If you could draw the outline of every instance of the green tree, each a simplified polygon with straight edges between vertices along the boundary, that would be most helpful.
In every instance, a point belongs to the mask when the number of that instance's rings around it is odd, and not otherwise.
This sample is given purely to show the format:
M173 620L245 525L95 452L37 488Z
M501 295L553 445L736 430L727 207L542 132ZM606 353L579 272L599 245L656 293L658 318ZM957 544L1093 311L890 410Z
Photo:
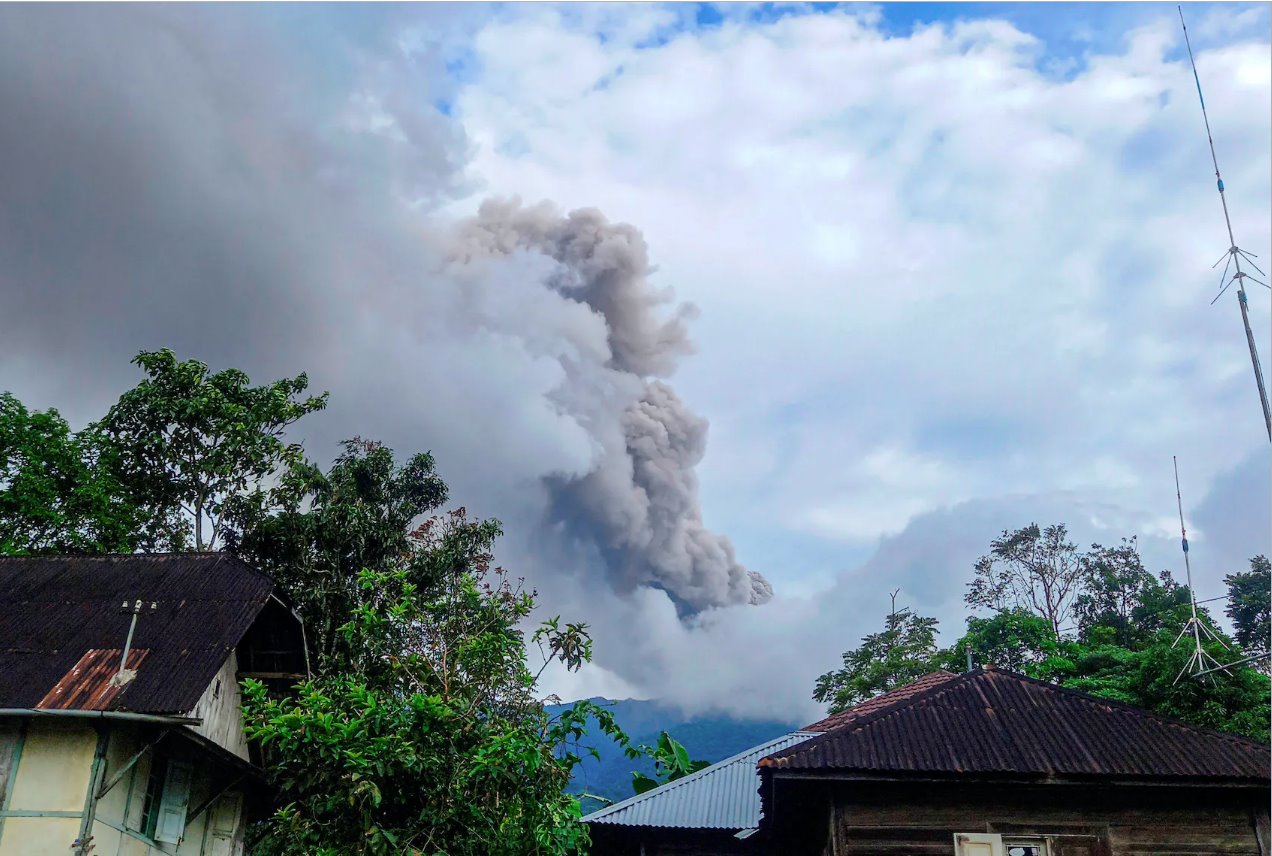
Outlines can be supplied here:
M1074 601L1074 613L1080 638L1085 638L1098 627L1112 629L1119 645L1132 646L1143 633L1133 617L1137 609L1142 610L1145 600L1159 584L1144 567L1135 540L1123 539L1118 547L1106 547L1096 544L1078 559L1082 576L1082 586Z
M608 711L583 701L551 720L534 693L537 678L527 668L519 625L533 608L533 597L483 561L448 571L425 587L416 587L408 570L364 571L358 575L362 599L340 632L361 655L348 668L304 683L295 698L271 698L261 684L248 682L246 706L248 733L274 753L269 775L279 789L281 805L261 831L254 852L274 856L443 853L455 856L575 853L587 845L578 799L563 792L581 755L574 751L590 716L634 755ZM583 625L560 626L552 619L533 635L550 656L574 670L590 658L590 640Z
M632 772L634 794L644 793L669 782L675 781L709 766L711 762L703 760L691 760L687 749L665 731L661 731L656 746L652 747L642 745L639 750L655 760L655 776L651 777L639 772Z
M818 678L813 696L817 702L830 704L830 714L841 712L881 693L897 688L938 667L939 656L935 640L938 621L934 618L918 616L907 608L889 613L883 631L862 637L860 646L842 654L842 668L825 673Z
M105 465L110 450L92 433L74 434L57 410L29 411L14 395L4 391L0 395L0 553L17 554L127 552L144 547L158 534Z
M1011 609L986 617L968 617L966 634L954 644L945 658L946 669L957 672L964 668L970 651L973 664L979 666L991 665L1042 679L1047 679L1072 667L1067 657L1072 655L1072 645L1056 638L1049 620L1028 610Z
M1250 559L1250 570L1225 576L1229 601L1225 612L1233 623L1236 641L1246 653L1260 657L1260 666L1266 672L1268 668L1269 644L1272 627L1269 612L1272 601L1272 567L1267 557L1260 555Z
M965 599L969 606L989 608L998 611L1010 609L1027 609L1045 618L1050 623L1055 639L1059 638L1072 617L1074 601L1082 586L1083 568L1076 546L1067 540L1067 528L1061 524L1040 529L1036 523L1017 530L1004 532L991 543L990 553L980 558L974 566L974 576Z
M1067 541L1063 525L1041 530L1032 525L995 539L990 554L978 561L966 601L972 606L993 608L994 615L969 617L967 633L944 655L948 667L960 668L969 650L980 664L990 663L1043 680L1201 725L1265 740L1269 739L1269 684L1266 676L1244 665L1198 677L1184 669L1193 650L1192 639L1176 640L1192 613L1192 593L1165 571L1155 578L1144 569L1133 538L1111 548L1096 544L1083 554ZM1267 597L1266 564L1261 569L1253 565L1251 573L1230 576L1230 591L1250 593L1246 602L1234 593L1232 601L1250 606L1237 626L1257 626L1260 606L1266 621ZM1203 647L1216 662L1232 663L1238 656L1205 607L1197 607L1198 618L1223 642L1203 637ZM1077 626L1062 624L1066 601Z
M242 536L232 535L227 545L288 590L306 625L313 663L344 662L354 655L350 642L338 629L350 621L361 597L358 575L363 568L407 568L415 585L427 585L443 572L459 570L483 559L485 548L500 534L496 521L469 521L461 514L426 520L412 536L413 521L438 510L447 499L447 488L429 454L417 454L399 467L392 450L377 442L356 438L343 442L343 450L326 473L304 463L292 467L266 503L255 505L256 516L246 521Z
M309 385L305 374L254 387L245 373L233 368L211 374L207 366L195 360L178 361L171 350L141 353L132 361L147 374L142 382L124 394L93 430L103 436L114 450L112 474L138 502L163 519L183 517L193 526L195 550L212 550L234 526L237 518L252 516L267 497L267 480L303 460L300 445L284 441L285 430L304 415L325 408L327 396L300 398ZM172 550L187 547L184 537L174 536Z

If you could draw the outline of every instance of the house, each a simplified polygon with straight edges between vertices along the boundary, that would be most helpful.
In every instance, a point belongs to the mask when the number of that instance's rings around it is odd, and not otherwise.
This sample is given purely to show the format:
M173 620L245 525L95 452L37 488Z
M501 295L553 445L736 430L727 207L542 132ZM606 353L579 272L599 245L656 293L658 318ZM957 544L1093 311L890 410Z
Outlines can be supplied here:
M829 717L721 761L695 773L597 811L582 818L589 826L594 856L663 856L669 854L711 854L715 856L736 856L755 852L757 842L751 838L760 826L759 759L794 746L865 715L897 703L932 686L957 677L952 673L939 671L924 676L903 687L876 697L850 710Z
M275 594L272 581L232 556L220 554L168 554L91 557L0 558L0 856L47 854L230 856L241 853L250 805L263 803L263 778L242 726L239 681L247 676L286 686L308 674L302 625L291 609Z
M759 852L790 856L900 853L975 856L1127 856L1131 854L1192 854L1269 856L1269 745L1196 727L1123 704L1064 689L1009 672L984 668L947 680L803 742L779 750L759 760L762 819L756 836Z

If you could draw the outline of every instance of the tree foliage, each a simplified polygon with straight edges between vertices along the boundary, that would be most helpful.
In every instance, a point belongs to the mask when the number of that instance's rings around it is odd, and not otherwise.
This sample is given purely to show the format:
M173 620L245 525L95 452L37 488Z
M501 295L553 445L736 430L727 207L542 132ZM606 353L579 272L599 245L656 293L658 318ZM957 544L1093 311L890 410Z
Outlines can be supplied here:
M208 366L196 360L178 361L171 349L141 353L132 361L146 372L145 380L125 393L93 429L107 439L115 452L110 461L113 476L154 516L166 520L185 518L192 524L195 550L213 550L240 518L251 516L267 497L266 479L303 461L301 446L284 441L285 430L304 415L325 408L327 394L300 399L309 384L305 374L254 387L246 374L234 368L210 374ZM171 549L185 549L185 539L174 537Z
M429 455L415 455L400 467L387 447L355 438L324 475L310 467L294 467L235 547L282 583L307 620L318 674L292 698L271 697L259 683L248 686L248 733L271 750L270 774L280 791L280 808L259 830L256 852L268 856L311 854L563 854L581 851L587 841L577 797L564 793L572 771L588 748L579 745L590 717L633 758L638 755L607 710L583 701L550 718L535 691L539 675L528 670L521 627L534 607L534 596L492 563L499 522L470 519L462 508L412 521L444 504L448 493ZM575 671L592 657L587 627L550 618L531 637L548 662L556 661Z
M939 667L961 672L969 655L976 666L992 665L1072 689L1134 705L1193 723L1266 741L1269 737L1269 681L1259 669L1240 665L1197 678L1184 670L1194 646L1187 641L1175 643L1192 612L1192 593L1165 571L1155 578L1145 570L1134 540L1124 540L1114 548L1096 544L1083 553L1067 542L1064 526L1029 526L995 539L989 555L976 562L967 602L989 612L968 617L965 634L944 651L934 650L935 619L905 615L904 621L920 628L914 647L889 648L890 630L904 636L901 620L892 616L884 633L865 637L860 647L843 655L843 668L820 677L813 696L836 713ZM1236 639L1227 638L1204 606L1197 606L1198 618L1221 642L1203 637L1203 646L1216 662L1231 664L1248 654L1265 653L1268 633L1269 570L1266 558L1255 557L1248 572L1230 575L1228 613L1236 629ZM1071 614L1074 625L1061 623Z
M1272 565L1267 557L1260 555L1250 559L1250 570L1225 576L1229 598L1226 613L1233 624L1237 641L1246 652L1260 657L1263 670L1267 672L1270 637L1272 630L1269 612L1272 602Z
M148 545L147 536L155 534L146 527L143 513L111 475L106 464L110 449L91 434L75 434L56 410L30 411L11 393L0 393L0 553L17 554L126 552Z
M1143 629L1135 619L1136 612L1144 613L1145 601L1160 584L1145 570L1134 539L1124 539L1117 547L1106 547L1096 544L1079 558L1082 586L1074 601L1074 613L1080 638L1085 638L1097 627L1114 629L1117 643L1128 646L1142 640Z
M603 731L626 745L626 738L604 709L583 701L551 720L534 693L537 676L528 670L519 624L532 610L534 599L483 554L464 566L440 560L441 574L423 578L409 565L389 571L363 570L357 577L358 598L349 621L337 629L353 656L348 665L302 684L297 697L271 698L260 683L248 685L248 733L273 751L270 774L281 791L281 806L263 829L255 853L279 856L354 854L563 854L575 852L587 844L577 798L563 792L580 757L574 750L589 716L598 719ZM560 626L555 619L541 626L534 639L573 670L590 658L590 640L583 625ZM427 534L438 527L424 526L411 535L425 552L444 542Z
M825 673L818 678L813 697L816 701L830 704L829 712L833 714L850 708L878 694L897 688L934 669L939 659L936 641L937 622L935 618L918 616L908 609L893 610L887 617L883 631L862 637L860 646L843 654L841 668Z
M639 772L632 772L634 794L641 794L667 783L675 781L709 766L711 762L703 760L691 760L687 749L665 731L660 731L656 746L651 747L642 745L639 750L653 759L655 763L655 776L651 777Z
M351 620L362 599L357 576L363 568L407 568L417 586L427 584L445 570L459 570L484 559L485 551L500 533L496 521L470 521L461 513L441 518L431 517L413 532L413 521L437 511L447 499L447 487L435 470L434 459L427 453L416 454L398 466L392 450L376 442L355 438L342 443L342 451L326 473L306 463L292 466L266 503L256 505L241 535L232 536L228 545L257 568L272 575L291 595L306 625L312 661L321 665L346 662L357 653L339 629Z
M1075 545L1068 541L1066 526L1054 525L1042 529L1032 523L1016 531L1005 531L992 542L989 554L980 558L974 566L974 576L965 599L969 606L990 608L996 611L1011 609L1027 609L1043 617L1051 624L1054 636L1058 639L1072 617L1072 610L1083 576L1083 567Z

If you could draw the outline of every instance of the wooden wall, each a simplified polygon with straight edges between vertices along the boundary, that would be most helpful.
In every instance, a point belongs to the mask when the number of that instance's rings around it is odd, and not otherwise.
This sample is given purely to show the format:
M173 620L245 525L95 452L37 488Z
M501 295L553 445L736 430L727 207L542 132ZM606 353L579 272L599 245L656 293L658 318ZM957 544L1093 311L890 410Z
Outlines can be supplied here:
M819 856L884 856L891 853L912 856L954 856L953 834L975 832L1050 838L1052 856L1268 856L1260 825L1266 830L1269 790L1217 790L1182 792L1176 789L1133 786L1095 788L1064 785L1028 787L872 784L868 786L825 782L802 782L777 797L792 811L778 813L778 827L770 845L773 853Z
M629 827L604 824L593 824L590 829L592 845L588 852L592 856L749 856L755 852L754 842L735 839L733 831Z

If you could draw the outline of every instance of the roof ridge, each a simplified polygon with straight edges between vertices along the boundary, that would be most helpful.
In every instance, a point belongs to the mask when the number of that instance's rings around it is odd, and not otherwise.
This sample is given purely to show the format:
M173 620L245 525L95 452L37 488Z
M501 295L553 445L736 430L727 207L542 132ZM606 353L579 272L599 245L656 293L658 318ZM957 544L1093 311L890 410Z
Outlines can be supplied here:
M808 725L804 729L818 733L829 733L871 715L879 710L886 709L899 704L906 699L958 677L958 674L945 669L937 669L918 676L908 683L884 692L860 702L852 707L826 716ZM907 696L899 696L889 701L889 696L895 696L921 683L941 675L943 679L928 686L916 689ZM883 706L873 710L855 713L862 708L881 701L886 701ZM829 727L814 728L814 726L824 726L836 719L844 720Z
M842 736L850 729L859 729L888 716L909 708L919 702L924 702L933 698L972 676L983 673L984 669L978 669L971 672L963 673L919 691L909 696L899 699L894 703L865 714L859 719L852 720L829 731L822 732L812 739L798 744L781 757L787 758L807 752L828 741ZM771 766L765 763L771 756L766 756L758 762L759 766Z
M1077 690L1056 685L1008 670L994 667L981 667L934 686L852 721L832 731L824 732L815 738L798 744L790 751L771 761L768 755L758 763L762 767L777 766L776 761L792 758L812 750L831 740L845 736L849 729L861 730L894 715L899 715L912 708L930 702L957 686L987 675L1001 674L1020 682L1078 700L1091 707L1109 706L1137 717L1210 738L1221 738L1226 742L1249 748L1268 750L1268 745L1244 736L1198 726L1142 708L1112 699L1107 699Z
M1045 682L1039 679L1006 669L993 668L985 671L1001 673L1028 683L1075 698L1088 704L1107 705L1138 716L1159 721L1165 725L1172 726L1211 737L1219 737L1238 743L1266 749L1269 745L1241 735L1201 726L1173 717L1117 700L1098 696L1075 689Z
M724 767L742 760L748 756L764 750L794 735L815 734L801 730L795 730L763 742L673 781L661 784L642 793L634 795L623 800L597 810L584 817L584 821L589 818L596 819L622 809L626 809L641 802L670 792L681 786L707 778L709 774L721 772Z
M36 563L42 561L72 560L77 561L125 561L179 559L206 559L211 560L210 568L226 562L236 563L249 572L277 586L277 580L271 575L257 568L243 557L227 550L191 550L181 551L122 553L65 553L18 556L0 555L0 563L12 562L17 563Z

